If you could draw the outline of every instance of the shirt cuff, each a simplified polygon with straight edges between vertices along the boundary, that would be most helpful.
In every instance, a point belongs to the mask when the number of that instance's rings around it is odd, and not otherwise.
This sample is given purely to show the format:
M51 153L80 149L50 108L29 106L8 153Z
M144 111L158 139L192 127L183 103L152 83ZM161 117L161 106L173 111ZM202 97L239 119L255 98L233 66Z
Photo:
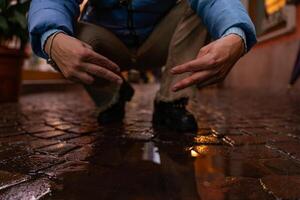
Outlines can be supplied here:
M249 51L248 50L246 36L245 32L240 28L238 27L233 27L231 28L230 28L224 33L222 37L229 36L227 35L234 34L240 36L244 43L245 49L245 53Z
M54 34L58 32L60 32L64 33L64 31L57 29L53 29L49 30L42 34L41 41L41 48L44 54L44 56L45 54L47 58L48 56L46 52L45 53L45 48L46 42L48 39L50 37Z

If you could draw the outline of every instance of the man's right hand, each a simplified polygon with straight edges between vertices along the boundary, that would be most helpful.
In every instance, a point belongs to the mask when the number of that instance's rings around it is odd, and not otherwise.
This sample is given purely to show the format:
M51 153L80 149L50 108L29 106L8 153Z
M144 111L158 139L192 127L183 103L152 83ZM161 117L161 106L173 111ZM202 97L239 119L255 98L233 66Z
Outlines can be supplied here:
M58 33L53 40L51 52L51 56L53 60L66 78L73 81L78 81L85 84L92 84L94 81L94 77L99 77L116 83L121 84L123 81L120 75L120 69L115 63L111 61L107 58L97 53L93 50L91 46L73 37L67 35L63 33ZM50 50L50 44L52 35L46 42L45 51L49 56Z

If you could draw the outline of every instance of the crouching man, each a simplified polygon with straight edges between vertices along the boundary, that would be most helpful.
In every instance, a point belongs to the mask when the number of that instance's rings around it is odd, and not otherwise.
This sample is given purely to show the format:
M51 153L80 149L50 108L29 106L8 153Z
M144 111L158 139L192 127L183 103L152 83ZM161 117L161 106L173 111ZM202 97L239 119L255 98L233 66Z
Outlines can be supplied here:
M196 86L203 87L222 81L230 71L234 65L256 42L255 29L245 9L239 0L98 0L90 0L86 5L79 20L81 0L32 0L29 15L29 29L33 50L37 55L46 59L68 79L81 82L90 94L100 110L98 121L104 124L123 120L125 103L130 100L134 93L132 88L122 77L120 71L132 68L142 70L160 67L162 71L161 86L154 101L155 108L152 122L184 132L197 130L197 124L195 118L186 108L188 100L192 98L196 90ZM209 43L212 37L213 42Z

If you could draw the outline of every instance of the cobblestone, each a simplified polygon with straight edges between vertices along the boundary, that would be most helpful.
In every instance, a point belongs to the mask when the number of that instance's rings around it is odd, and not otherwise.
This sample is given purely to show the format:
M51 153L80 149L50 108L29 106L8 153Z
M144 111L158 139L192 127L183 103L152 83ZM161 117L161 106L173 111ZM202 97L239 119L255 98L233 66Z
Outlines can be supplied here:
M242 178L228 177L223 180L222 179L220 180L208 182L204 182L202 186L203 189L202 194L203 192L202 199L231 199L256 200L261 199L270 200L274 200L273 196L265 192L261 186L258 180L253 178Z
M26 181L30 179L30 176L22 174L9 172L7 171L0 171L0 177L1 181L0 186L0 190L2 190L9 187L19 184Z
M54 130L56 131L49 131L36 134L34 134L35 137L44 138L42 139L47 139L56 137L61 136L67 133L64 133L66 132L60 131Z
M82 126L78 127L79 126L68 129L69 132L79 134L85 134L94 132L98 131L98 127L96 126L97 127L93 126L95 127L91 126Z
M76 148L76 145L75 145L64 143L61 142L61 143L56 144L42 148L41 148L36 151L47 154L51 154L59 156L61 156L65 154L70 151L71 151Z
M68 144L69 143L77 145L85 145L93 143L97 138L97 137L92 135L89 135L85 136L79 137L72 139L68 140Z
M62 124L54 126L54 128L62 131L66 131L74 127L74 125L72 124Z
M264 166L271 170L274 174L290 176L288 175L300 175L300 164L295 162L293 162L287 159L281 158L269 159L263 160L261 161Z
M27 132L32 134L42 132L48 131L52 131L56 129L48 126L42 125L26 125L28 126L23 126L23 129Z
M295 139L291 139L290 141L280 142L273 142L269 144L270 147L282 152L284 154L286 154L291 157L300 161L300 141L299 141Z
M190 108L198 118L199 130L197 134L188 133L184 135L158 129L152 127L153 98L158 86L153 85L135 85L136 91L134 98L126 107L127 112L123 124L104 126L97 124L95 106L82 88L76 85L62 87L41 93L25 93L18 104L0 104L0 199L36 199L40 198L48 200L68 199L181 199L230 200L241 199L245 200L300 199L300 124L300 95L291 93L273 94L262 91L250 91L210 89L202 90L199 94L198 102L191 102Z
M33 149L37 149L48 146L53 145L59 143L59 141L55 140L40 139L36 139L36 140L29 141L29 147Z
M262 178L260 183L264 186L265 190L269 191L269 193L273 195L278 199L282 199L286 200L293 199L299 199L300 193L300 176L281 176L276 175L272 176L267 176Z
M50 185L50 181L47 179L40 179L36 180L23 183L12 188L10 188L1 192L0 190L0 199L6 200L10 200L19 199L25 200L40 199L50 193L51 189Z

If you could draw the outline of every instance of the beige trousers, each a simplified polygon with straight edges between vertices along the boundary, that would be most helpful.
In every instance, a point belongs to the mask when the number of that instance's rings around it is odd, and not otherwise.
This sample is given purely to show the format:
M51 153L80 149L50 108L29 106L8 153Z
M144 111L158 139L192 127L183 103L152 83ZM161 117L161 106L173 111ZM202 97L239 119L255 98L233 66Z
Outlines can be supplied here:
M173 67L195 59L199 51L208 41L208 36L207 31L200 19L190 7L186 0L182 0L177 3L161 21L157 25L154 30L145 42L138 49L129 49L112 33L108 30L102 27L87 23L80 22L78 26L77 38L91 45L95 51L107 57L119 65L121 70L134 69L152 69L158 67L162 68L162 73L161 86L156 96L156 101L173 101L184 97L191 98L194 96L196 90L195 86L176 92L171 91L172 86L178 81L190 75L188 73L180 75L171 75L169 70ZM113 83L103 80L98 79L93 86L86 86L87 90L96 103L101 109L105 109L117 101L120 87Z

